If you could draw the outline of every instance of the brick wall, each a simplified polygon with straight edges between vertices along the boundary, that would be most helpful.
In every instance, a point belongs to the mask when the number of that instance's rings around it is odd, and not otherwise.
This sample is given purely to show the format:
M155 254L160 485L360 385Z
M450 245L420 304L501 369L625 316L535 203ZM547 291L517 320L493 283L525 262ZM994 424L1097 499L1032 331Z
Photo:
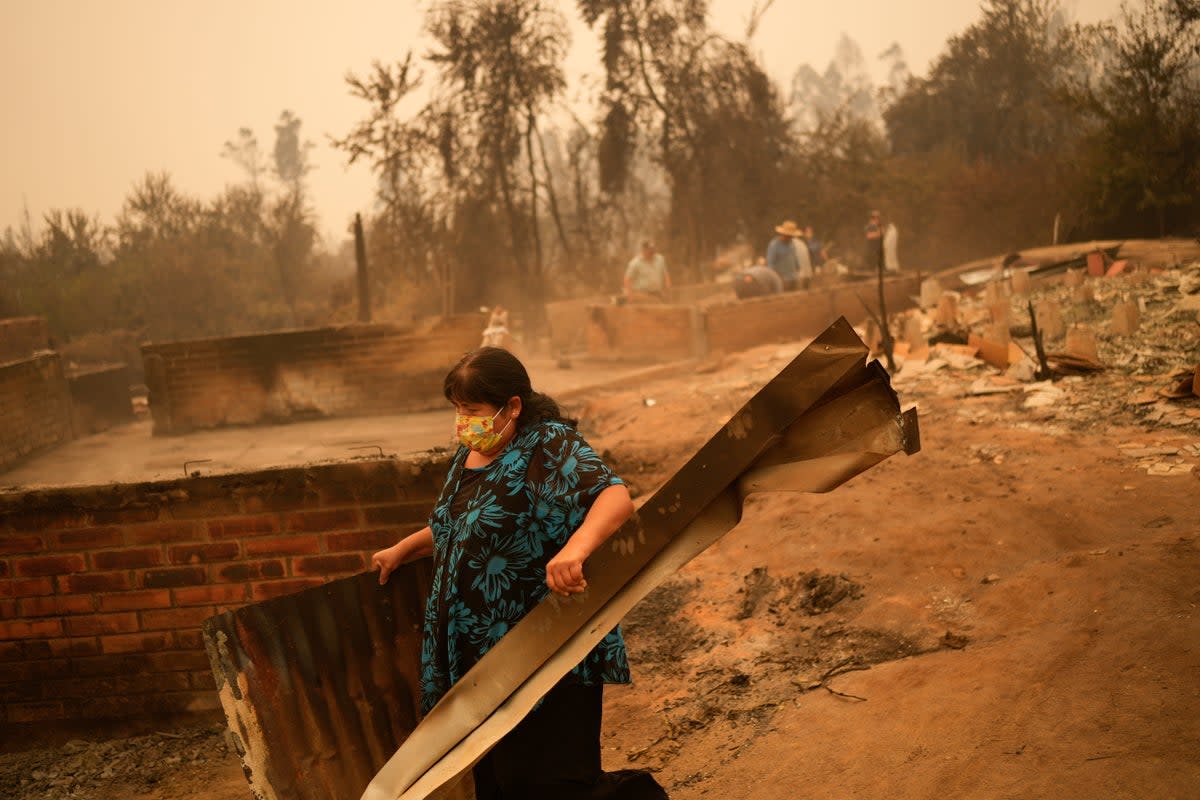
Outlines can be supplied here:
M591 357L627 360L663 360L704 356L710 352L732 352L775 341L791 341L815 336L843 315L854 324L868 318L867 307L877 314L879 294L874 280L745 300L712 299L695 306L674 304L590 305L582 316L587 326L587 351ZM889 313L912 307L919 292L920 276L914 273L885 280L885 295Z
M46 320L41 317L21 317L15 318L0 319L0 364L10 361L29 359L35 352L49 349L49 340Z
M702 355L703 342L698 339L701 329L700 309L692 306L664 304L635 304L631 305L594 305L587 309L587 351L590 356L603 359L633 360L664 360L685 358Z
M147 345L142 350L155 434L176 434L204 428L341 416L399 413L441 407L441 384L447 370L463 353L478 346L483 326L478 315L465 315L421 329L385 324L366 324Z
M71 401L67 380L64 376L60 357L57 353L45 352L32 358L0 364L0 470L28 456L72 439Z
M705 325L708 347L714 351L732 352L773 341L788 341L815 336L843 315L854 325L868 318L864 305L878 314L878 289L875 281L863 281L858 283L714 304L707 307ZM920 277L915 273L885 280L885 297L889 314L912 307L919 293Z
M22 726L137 718L155 715L215 711L220 707L201 635L201 624L208 616L368 570L370 553L423 526L444 474L445 461L430 458L408 462L381 460L127 485L0 493L0 727L17 736Z

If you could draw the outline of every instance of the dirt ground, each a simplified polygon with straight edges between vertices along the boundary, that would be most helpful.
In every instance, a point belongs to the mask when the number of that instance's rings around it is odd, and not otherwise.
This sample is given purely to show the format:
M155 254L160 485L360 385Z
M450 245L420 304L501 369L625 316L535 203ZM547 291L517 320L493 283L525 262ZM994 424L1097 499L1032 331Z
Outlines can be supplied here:
M738 527L647 598L625 622L636 683L608 690L604 739L606 768L652 768L675 800L765 798L1196 798L1200 793L1200 468L1158 476L1127 454L1130 445L1178 450L1177 466L1200 462L1200 424L1159 426L1123 406L1081 416L1025 407L1011 394L969 395L970 375L900 385L901 403L919 407L923 450L892 458L827 495L755 495ZM584 430L640 495L647 495L800 348L769 346L711 361L684 374L597 392L572 404ZM164 729L147 737L84 742L0 756L0 797L230 800L250 797L236 757L226 750L219 726Z

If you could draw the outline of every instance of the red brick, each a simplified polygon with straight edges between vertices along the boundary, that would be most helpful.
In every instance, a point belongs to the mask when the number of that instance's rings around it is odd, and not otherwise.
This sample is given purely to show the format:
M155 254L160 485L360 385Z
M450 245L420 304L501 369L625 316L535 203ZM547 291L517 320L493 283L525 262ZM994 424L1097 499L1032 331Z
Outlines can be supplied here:
M86 570L86 565L82 555L58 555L56 556L43 556L29 557L15 560L13 565L15 574L24 577L32 577L56 575L82 572Z
M18 605L16 599L0 599L0 619L12 619L23 615L18 614L17 609Z
M174 521L154 524L130 526L126 531L130 545L170 544L177 543L205 541L204 527L192 521Z
M180 630L174 632L174 642L176 650L191 651L203 651L205 645L201 631L198 629L193 630Z
M245 585L237 584L223 584L178 588L173 590L175 604L184 606L189 605L213 605L234 603L235 604L245 603L247 592Z
M148 673L120 675L115 679L115 693L123 695L168 692L191 689L188 673L184 672L167 672L156 674Z
M83 594L101 592L123 591L131 588L131 583L128 573L122 572L110 572L108 573L91 573L71 575L65 579L65 588L67 592Z
M73 677L65 679L45 681L44 685L47 694L54 697L71 698L83 698L103 696L113 696L118 694L118 677Z
M243 510L249 514L253 514L268 511L287 511L308 508L316 508L321 503L317 491L296 487L290 487L273 491L259 487L251 492L244 493L242 501Z
M239 555L239 543L235 541L189 545L176 545L169 548L169 561L174 564L188 564L207 563L215 561L225 561L236 559Z
M90 522L100 525L119 525L152 522L159 518L159 512L157 507L146 505L121 508L97 509L92 511Z
M320 552L320 538L316 535L305 535L301 534L266 538L247 541L245 545L246 554L251 557L301 555L312 555Z
M338 575L350 573L356 573L363 570L365 559L361 554L347 554L328 555L297 558L292 560L294 574L298 576L307 575Z
M124 542L124 534L122 528L109 526L86 528L75 530L55 532L50 538L50 548L57 550L83 550L122 546Z
M195 607L144 611L140 615L141 629L148 631L152 630L188 628L199 628L204 619L212 615L211 607L199 606Z
M373 552L394 545L401 537L395 529L371 529L373 530L342 532L325 534L326 550L332 553L352 551L365 552Z
M84 527L91 524L91 517L87 512L77 509L64 509L60 510L32 510L8 514L8 523L14 531L39 531L59 529Z
M28 723L60 720L66 717L64 706L61 701L44 701L40 702L18 703L6 704L5 719L7 723Z
M72 595L66 596L56 595L25 598L20 601L20 616L27 617L60 616L71 614L82 614L95 612L94 603L92 596L82 595Z
M174 650L148 654L145 661L145 668L149 671L159 673L181 671L189 672L194 671L208 671L211 675L211 666L206 652L200 648L195 650Z
M211 498L190 500L172 505L167 508L168 515L175 519L204 519L235 514L241 512L241 504L234 497L213 497Z
M0 555L10 555L42 552L46 548L43 538L37 535L21 536L4 535L0 537Z
M91 637L79 638L57 639L49 641L51 658L65 660L69 658L76 659L80 657L97 655L100 651L98 639Z
M432 509L432 502L423 501L419 502L410 502L366 507L362 509L365 524L369 526L382 525L400 525L404 526L415 525L420 526L426 524Z
M351 529L357 527L359 523L357 510L352 508L344 509L330 509L314 511L304 511L286 515L286 526L288 530L300 532L319 532L343 529Z
M216 520L208 520L207 526L210 537L216 539L242 538L260 536L276 533L281 530L278 515L261 515L257 516L238 517Z
M0 559L0 579L10 577L10 568L9 563L7 559Z
M172 603L170 590L165 589L133 591L99 595L100 610L109 612L139 610L171 607Z
M0 638L5 640L18 639L51 638L61 636L63 632L62 619L38 619L36 620L16 620L0 621Z
M114 550L91 553L90 558L95 569L108 570L135 569L158 566L163 563L163 556L160 548L139 548L137 549Z
M260 601L298 592L313 587L323 585L323 579L296 579L256 583L252 585L252 593L254 601Z
M285 565L279 560L267 560L269 561L245 562L231 564L214 569L214 580L232 583L240 583L262 578L272 579L285 577L286 571Z
M141 585L145 588L171 588L183 586L202 585L207 583L207 573L203 567L191 566L187 567L147 570L142 576Z
M169 634L161 632L143 633L105 636L101 638L101 651L108 654L137 653L159 651L167 648L169 641Z
M190 684L191 688L205 690L216 690L216 684L213 674L211 670L204 672L194 672L190 674Z
M141 671L145 668L148 656L139 653L131 654L103 655L98 648L96 653L86 657L74 659L74 673L78 676L102 676Z
M94 636L98 635L132 633L139 630L137 614L132 612L121 612L123 613L97 614L85 617L73 617L66 620L68 635L73 636Z

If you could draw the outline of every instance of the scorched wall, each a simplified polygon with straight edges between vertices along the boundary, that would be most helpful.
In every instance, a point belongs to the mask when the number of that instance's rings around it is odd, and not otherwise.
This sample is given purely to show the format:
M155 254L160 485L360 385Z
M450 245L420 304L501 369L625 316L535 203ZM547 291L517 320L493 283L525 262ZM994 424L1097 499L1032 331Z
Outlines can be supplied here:
M444 474L445 461L432 457L412 462L377 460L119 486L98 486L0 494L0 721L9 735L19 735L21 724L135 718L153 715L217 710L219 705L201 635L201 622L209 616L368 570L370 553L423 526Z

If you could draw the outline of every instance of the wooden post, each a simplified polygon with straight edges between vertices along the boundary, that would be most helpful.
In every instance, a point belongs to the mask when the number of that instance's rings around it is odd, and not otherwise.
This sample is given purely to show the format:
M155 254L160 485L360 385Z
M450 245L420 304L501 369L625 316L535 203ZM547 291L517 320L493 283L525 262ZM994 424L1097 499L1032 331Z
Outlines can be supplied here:
M358 309L358 322L371 322L371 315L367 261L361 214L356 213L354 226L357 279Z

